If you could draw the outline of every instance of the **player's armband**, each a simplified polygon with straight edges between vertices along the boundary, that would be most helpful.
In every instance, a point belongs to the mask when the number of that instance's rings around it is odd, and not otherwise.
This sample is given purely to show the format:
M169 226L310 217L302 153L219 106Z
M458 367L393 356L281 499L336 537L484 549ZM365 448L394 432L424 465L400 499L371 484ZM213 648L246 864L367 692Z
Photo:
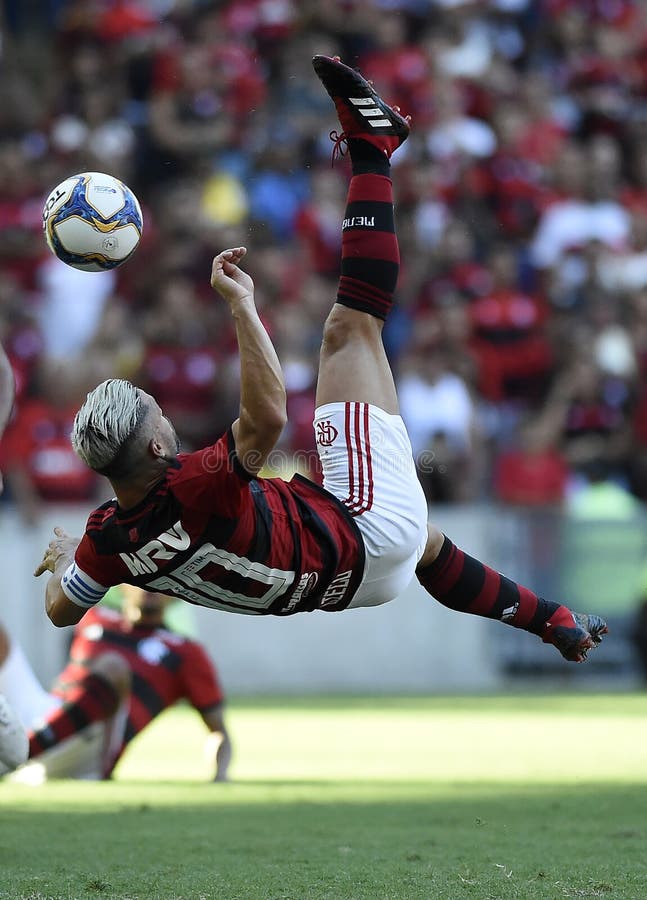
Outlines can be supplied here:
M61 588L70 601L83 608L91 608L101 600L109 588L98 583L79 568L76 563L72 563L65 572L61 581Z

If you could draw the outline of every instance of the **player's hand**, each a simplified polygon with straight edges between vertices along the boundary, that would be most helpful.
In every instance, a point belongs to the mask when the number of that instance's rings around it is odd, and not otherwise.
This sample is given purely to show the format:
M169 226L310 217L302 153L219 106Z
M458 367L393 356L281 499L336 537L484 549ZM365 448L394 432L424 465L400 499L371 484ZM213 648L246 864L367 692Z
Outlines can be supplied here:
M211 285L223 298L226 302L230 304L253 298L254 286L252 278L237 266L246 254L246 247L238 247L225 250L218 254L213 260L211 278Z
M69 536L59 525L53 529L56 537L51 540L41 562L34 572L34 576L38 577L46 571L54 572L59 561L63 557L72 560L80 539Z

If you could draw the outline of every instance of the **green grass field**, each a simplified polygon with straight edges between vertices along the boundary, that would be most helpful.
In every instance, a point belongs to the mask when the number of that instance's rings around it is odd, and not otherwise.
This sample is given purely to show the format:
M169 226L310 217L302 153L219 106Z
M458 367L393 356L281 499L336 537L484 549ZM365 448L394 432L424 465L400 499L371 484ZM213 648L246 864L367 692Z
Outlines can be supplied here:
M647 898L647 696L587 694L468 698L424 698L268 700L232 702L228 717L237 753L230 784L209 784L202 754L203 725L188 708L168 713L134 744L112 783L55 782L36 788L0 783L0 898L226 898L230 900L361 900L545 898Z

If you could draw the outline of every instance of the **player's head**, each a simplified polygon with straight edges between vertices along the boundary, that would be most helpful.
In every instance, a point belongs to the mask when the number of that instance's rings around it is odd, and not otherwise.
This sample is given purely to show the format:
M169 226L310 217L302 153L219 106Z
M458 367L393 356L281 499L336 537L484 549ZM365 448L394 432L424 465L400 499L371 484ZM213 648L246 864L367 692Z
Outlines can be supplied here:
M162 626L166 609L169 604L173 602L172 598L159 593L150 592L133 585L123 584L120 588L123 600L122 609L125 616L133 625L139 625Z
M125 380L111 379L102 383L89 393L75 418L71 439L76 453L92 469L116 482L134 480L154 465L160 468L169 464L175 457L179 449L179 443L174 429L152 396Z

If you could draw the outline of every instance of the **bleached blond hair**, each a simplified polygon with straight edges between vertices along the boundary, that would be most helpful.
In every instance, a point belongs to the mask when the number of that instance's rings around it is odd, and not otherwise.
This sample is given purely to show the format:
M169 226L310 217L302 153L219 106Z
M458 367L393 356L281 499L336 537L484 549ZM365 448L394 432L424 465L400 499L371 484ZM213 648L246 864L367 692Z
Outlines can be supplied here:
M126 474L128 449L146 414L147 406L140 390L127 380L111 379L103 382L90 392L75 417L71 438L72 446L79 457L92 469L107 475L117 477Z

